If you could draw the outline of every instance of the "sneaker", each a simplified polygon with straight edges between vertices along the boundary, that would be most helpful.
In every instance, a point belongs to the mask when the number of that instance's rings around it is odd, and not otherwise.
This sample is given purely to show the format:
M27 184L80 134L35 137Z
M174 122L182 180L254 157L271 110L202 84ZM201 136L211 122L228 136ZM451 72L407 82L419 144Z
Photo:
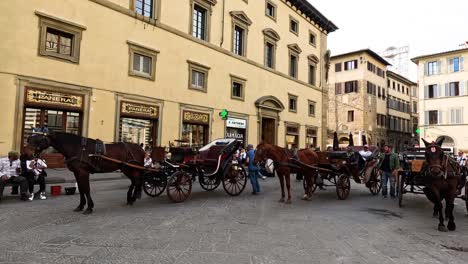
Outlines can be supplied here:
M28 198L29 201L33 201L34 199L34 193L31 193Z
M265 176L260 177L264 180L268 177Z
M47 198L45 192L41 192L39 196L40 199L42 200L46 200Z

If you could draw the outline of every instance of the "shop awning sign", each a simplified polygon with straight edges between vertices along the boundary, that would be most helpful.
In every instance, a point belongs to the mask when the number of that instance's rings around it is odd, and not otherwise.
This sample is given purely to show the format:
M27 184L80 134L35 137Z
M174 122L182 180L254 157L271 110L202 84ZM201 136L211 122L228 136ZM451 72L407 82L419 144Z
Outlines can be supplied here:
M81 109L83 106L83 96L60 93L55 91L50 91L38 89L34 89L28 88L26 92L26 103L30 104L45 105L52 105L64 107L69 108L74 108Z
M136 103L130 102L122 102L121 105L121 114L127 116L132 116L145 118L157 119L159 114L159 107L150 105Z
M246 129L247 123L247 121L245 119L229 118L226 121L226 127L236 128L245 129Z

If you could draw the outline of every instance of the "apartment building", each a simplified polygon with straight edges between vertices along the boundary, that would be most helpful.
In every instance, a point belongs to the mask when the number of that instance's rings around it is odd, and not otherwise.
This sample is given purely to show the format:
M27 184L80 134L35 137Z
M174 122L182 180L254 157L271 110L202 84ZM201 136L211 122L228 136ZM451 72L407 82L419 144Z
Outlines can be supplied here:
M234 137L246 143L256 144L263 141L291 147L324 147L326 140L326 95L327 35L338 28L306 0L177 0L118 0L34 1L0 1L0 21L3 26L0 30L4 40L0 44L0 83L2 87L0 98L3 113L0 117L3 128L0 132L0 156L12 149L19 149L35 127L45 126L54 131L65 131L106 141L123 141L139 143L150 146L165 146L177 139L182 139L194 146L199 146L217 138ZM219 116L220 112L228 113L226 118Z
M337 132L339 136L339 141L342 146L348 145L348 139L350 132L353 136L354 145L362 145L362 135L365 135L368 143L374 145L380 145L387 142L387 132L386 123L388 111L387 110L387 72L386 67L390 64L376 53L369 49L364 49L343 54L331 56L331 65L329 81L329 106L328 111L329 143L330 145L333 132Z
M419 101L419 106L420 136L429 142L434 141L441 136L445 137L444 147L453 148L457 150L468 151L468 137L466 131L468 127L468 122L467 118L468 114L468 72L465 70L468 66L465 61L468 56L468 48L449 51L425 55L411 59L418 67L418 90L421 97Z

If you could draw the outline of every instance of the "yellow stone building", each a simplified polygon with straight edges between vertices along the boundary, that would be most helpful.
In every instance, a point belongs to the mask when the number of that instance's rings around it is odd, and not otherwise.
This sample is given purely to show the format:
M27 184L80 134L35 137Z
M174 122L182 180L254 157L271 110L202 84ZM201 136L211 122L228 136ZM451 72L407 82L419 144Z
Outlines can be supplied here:
M106 141L128 141L151 146L165 146L177 139L183 139L194 145L202 145L215 138L235 137L252 144L265 140L279 145L320 146L325 145L326 119L323 98L327 98L326 73L327 35L338 28L305 0L180 0L176 1L162 0L19 0L0 2L0 30L3 40L0 44L0 62L1 107L0 154L4 155L11 149L19 149L33 128L47 126L48 130L66 131ZM219 114L225 108L229 113L226 121Z

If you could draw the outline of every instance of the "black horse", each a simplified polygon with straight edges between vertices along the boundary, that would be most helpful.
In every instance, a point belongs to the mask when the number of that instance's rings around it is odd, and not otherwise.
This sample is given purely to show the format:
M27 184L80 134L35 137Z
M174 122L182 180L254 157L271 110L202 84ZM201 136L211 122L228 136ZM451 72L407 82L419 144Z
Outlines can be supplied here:
M445 137L442 137L435 142L430 143L423 139L426 148L425 151L426 164L424 169L425 173L425 185L424 192L427 197L434 205L434 217L439 217L439 221L438 230L444 232L448 230L453 231L456 229L453 212L454 206L454 200L457 194L457 189L459 182L461 170L459 164L445 153L441 147ZM448 219L447 229L444 224L444 220L442 200L446 201L445 215Z
M90 214L93 210L94 204L90 194L90 189L89 174L112 172L120 169L132 182L127 193L127 204L131 205L140 197L143 183L143 175L142 171L128 164L140 166L144 166L144 151L139 145L131 143L122 143L104 144L100 141L79 136L74 134L62 132L51 132L47 134L35 134L28 138L28 146L34 150L35 155L37 155L46 149L52 147L64 156L68 169L73 172L80 192L80 204L74 211L82 211L87 203L88 207L83 214ZM103 158L99 155L106 156Z

